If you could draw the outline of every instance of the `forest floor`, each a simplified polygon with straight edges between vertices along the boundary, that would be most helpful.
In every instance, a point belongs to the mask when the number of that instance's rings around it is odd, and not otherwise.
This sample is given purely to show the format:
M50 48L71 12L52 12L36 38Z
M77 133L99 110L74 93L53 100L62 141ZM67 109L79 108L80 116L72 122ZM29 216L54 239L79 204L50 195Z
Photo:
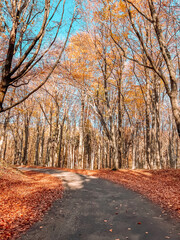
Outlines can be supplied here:
M49 209L53 201L57 199L62 197L62 193L63 189L61 180L49 175L41 173L28 171L23 173L21 171L8 167L0 167L0 239L2 240L13 239L17 238L20 234L29 228L35 222L41 219L45 211Z
M157 204L155 204L144 196L134 191L128 189L120 184L114 184L113 182L93 176L84 175L80 170L80 174L55 168L50 169L46 168L39 169L33 168L19 168L25 171L32 171L32 170L53 175L62 179L63 185L65 190L62 199L56 201L44 217L42 221L36 223L24 234L17 240L40 240L38 239L48 240L52 239L57 240L125 240L143 240L147 239L160 240L166 239L179 240L180 232L179 233L180 223L174 218L170 218L170 215L162 210ZM132 180L133 175L130 174L125 177ZM113 175L112 171L108 171L104 174ZM102 175L102 171L94 171L97 173ZM87 171L88 174L92 175L92 172ZM140 181L143 181L142 176Z
M50 208L53 201L62 197L62 191L63 189L61 180L46 174L30 171L21 173L20 171L10 168L6 168L0 167L0 239L12 239L17 237L22 232L30 227L35 222L41 219L45 211ZM109 180L124 186L143 195L163 208L162 212L165 214L169 211L173 217L180 219L180 170L120 170L116 171L108 170L97 170L93 171L87 170L81 170L59 169L59 170L67 171L81 174L82 175L88 175ZM47 169L57 169L59 168L44 168Z
M164 212L169 212L173 218L174 217L180 220L180 169L153 170L129 170L125 169L119 170L114 171L109 169L95 170L86 170L74 169L62 168L40 167L36 168L57 169L77 173L84 175L94 176L111 181L118 184L122 185L127 188L137 192L143 195L149 199L156 204L160 205Z

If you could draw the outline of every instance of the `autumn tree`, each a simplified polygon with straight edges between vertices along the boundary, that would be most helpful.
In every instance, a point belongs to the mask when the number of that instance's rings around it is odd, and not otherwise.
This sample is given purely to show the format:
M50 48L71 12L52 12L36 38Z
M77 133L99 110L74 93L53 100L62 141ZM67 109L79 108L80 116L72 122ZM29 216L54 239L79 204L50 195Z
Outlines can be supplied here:
M72 13L70 21L66 28L66 33L64 37L65 40L60 44L59 48L60 50L57 59L53 62L49 71L33 90L25 94L25 96L15 102L13 102L11 107L7 102L3 109L3 104L8 90L11 95L13 88L17 88L23 85L26 86L32 79L26 78L27 74L37 70L38 67L42 64L42 60L46 57L48 52L58 37L64 22L64 17L66 10L66 0L62 1L60 0L52 3L48 0L39 1L35 0L15 1L2 1L1 2L1 8L3 20L4 34L8 40L5 49L5 57L1 68L0 89L0 113L22 102L43 85L45 84L59 62L66 45L76 13ZM48 36L51 36L50 41ZM65 29L63 29L64 33Z
M164 80L168 81L168 87L173 94L174 85L171 86L171 65L175 70L176 82L178 78L179 59L177 23L176 11L172 14L172 9L176 10L174 1L156 1L153 6L158 13L158 18L165 44L173 61L168 65L157 35L150 6L154 3L150 1L129 1L101 0L93 1L87 0L82 2L83 29L76 31L69 40L61 59L57 64L50 77L50 81L25 102L0 114L0 152L1 158L12 164L32 164L46 166L92 169L109 168L113 169L122 168L149 168L153 169L166 168L180 168L180 144L174 114L172 114L172 103L165 87ZM11 86L7 90L4 106L9 103L9 107L33 91L47 76L59 55L61 45L57 42L45 53L41 49L36 57L43 56L41 60L35 65L19 80L19 87ZM11 70L15 67L31 41L30 36L34 37L32 32L23 39L22 52L14 55ZM7 50L7 34L2 33L0 50L2 54ZM21 72L36 51L34 47L15 75ZM4 63L5 55L1 54L0 64ZM48 41L45 34L41 46ZM2 26L6 29L3 21ZM29 82L29 85L22 85Z
M111 28L113 40L121 49L125 57L139 64L152 71L163 81L166 91L166 92L170 99L173 114L179 136L180 136L180 109L178 101L179 99L178 91L177 60L178 54L176 54L176 41L175 37L178 30L176 27L174 30L174 24L178 25L177 20L176 5L176 1L156 1L151 0L137 1L133 1L125 0L124 2L114 3L105 0L105 9L107 10L107 5L115 9L117 15L122 16L129 21L129 28L130 32L125 36L124 40L131 50L127 52L126 50L122 45L113 35L115 28ZM140 57L136 55L137 49L141 51L147 60L143 61L144 57ZM149 44L156 46L156 48L152 49ZM133 47L136 41L136 49ZM116 7L112 5L116 3ZM154 52L158 50L158 56L156 52Z
M93 47L92 44L90 37L88 34L81 32L83 33L79 33L71 38L69 45L67 49L68 62L70 62L65 66L64 66L66 70L66 76L69 77L69 81L71 81L71 83L75 84L78 89L80 96L80 108L81 108L80 112L79 135L79 167L82 168L85 162L84 156L85 128L85 112L87 101L87 91L91 84L91 80L93 73L93 58L92 51L91 47Z

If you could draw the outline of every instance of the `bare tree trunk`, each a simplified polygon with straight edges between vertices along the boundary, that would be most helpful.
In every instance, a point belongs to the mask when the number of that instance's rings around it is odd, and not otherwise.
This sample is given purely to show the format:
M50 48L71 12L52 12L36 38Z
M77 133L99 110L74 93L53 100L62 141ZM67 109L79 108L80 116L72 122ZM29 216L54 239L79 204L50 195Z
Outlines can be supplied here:
M81 92L81 113L80 120L79 135L79 149L78 160L78 164L80 169L83 169L84 165L83 167L84 157L84 111L85 105L84 107L85 94L83 89Z
M162 152L161 141L161 137L160 120L160 105L159 107L160 103L160 79L155 76L154 80L155 82L155 104L156 120L156 146L157 144L156 149L157 150L156 157L157 167L160 166L160 168L163 168L162 157Z
M146 68L145 67L146 83L146 159L148 167L151 169L150 158L150 148L151 144L150 137L150 87L149 76Z
M3 132L1 140L0 149L0 160L2 159L4 161L6 160L6 156L7 144L7 140L8 136L7 135L7 130L10 118L10 110L9 110L5 117L4 123L3 126Z
M29 136L29 128L31 117L33 110L29 111L31 112L27 112L25 113L24 126L24 145L23 150L22 161L24 165L27 165L28 161L28 152Z
M74 153L75 149L73 144L71 141L70 146L70 153L71 167L69 168L74 169L74 163L75 157L74 155L75 151Z
M177 159L176 168L179 169L180 167L180 141L178 137L177 138Z
M35 152L35 159L34 164L38 166L39 164L39 151L40 137L40 119L36 120L39 121L37 123L36 132L37 130L36 137Z
M43 163L44 166L44 151L45 137L45 126L43 126L41 138L41 142L40 155L40 159L41 165Z
M119 66L118 71L117 88L117 99L118 117L117 122L118 120L117 138L117 148L118 168L121 168L122 166L122 82L123 64L123 58L119 52L119 59L118 64Z
M67 166L66 163L67 158L66 160L67 154L67 140L66 135L64 141L63 155L61 166L62 168Z
M49 166L50 160L51 147L52 143L52 106L50 107L50 111L49 115L50 114L49 129L49 134L46 147L46 151L45 164L47 166Z
M114 124L112 128L114 129L112 131L113 135L112 133L113 139L113 148L114 152L113 165L113 169L115 170L119 168L119 146L118 141L120 140L118 135L117 130L115 124Z
M100 143L98 147L98 152L97 165L97 169L100 169L101 167L101 150Z
M151 149L150 153L151 153L150 155L153 166L153 169L155 169L157 165L157 160L158 160L157 158L158 154L156 141L157 141L156 137L157 135L156 131L157 133L156 117L156 102L155 91L156 91L154 82L155 82L155 79L153 79L154 81L153 81L152 98L152 111L151 109L152 120L151 137Z
M93 147L93 150L91 156L91 165L90 170L94 170L95 154L95 147Z
M139 157L140 156L137 156L138 140L139 139L138 134L139 126L137 122L135 129L133 130L132 137L133 141L132 139L132 169L136 169L138 164L138 169L139 167L139 162L137 161Z
M64 113L63 119L61 124L60 125L59 141L58 151L59 149L58 154L58 167L62 167L62 152L61 154L62 148L63 134L64 125L66 117L66 114Z

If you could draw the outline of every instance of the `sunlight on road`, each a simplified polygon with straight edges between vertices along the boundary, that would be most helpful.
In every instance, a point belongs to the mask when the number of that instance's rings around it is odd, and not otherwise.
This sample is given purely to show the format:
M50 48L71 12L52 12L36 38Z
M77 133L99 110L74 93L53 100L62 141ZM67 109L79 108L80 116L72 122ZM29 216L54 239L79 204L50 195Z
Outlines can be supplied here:
M61 178L63 182L64 187L70 188L70 189L74 190L83 188L83 184L84 180L80 177L82 176L80 176L70 172L62 172L60 173L52 174L53 176Z
M90 180L91 179L96 177L93 177L81 176L71 172L59 172L61 173L52 174L53 176L61 178L63 183L64 187L68 188L72 190L81 189L84 187L84 182L89 182Z
M87 182L88 182L92 179L96 179L96 177L92 176L88 176L76 174L77 173L63 171L59 170L47 169L42 169L30 168L18 167L18 169L26 171L36 171L53 175L55 177L57 177L61 179L63 183L63 186L68 189L74 190L81 189L84 187L84 183Z

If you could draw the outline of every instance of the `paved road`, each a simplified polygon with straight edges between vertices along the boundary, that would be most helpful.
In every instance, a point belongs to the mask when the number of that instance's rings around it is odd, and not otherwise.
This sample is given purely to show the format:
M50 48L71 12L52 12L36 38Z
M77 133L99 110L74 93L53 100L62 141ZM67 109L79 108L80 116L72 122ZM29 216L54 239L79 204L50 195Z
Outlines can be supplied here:
M55 175L56 176L62 178L66 189L63 199L56 201L51 208L45 215L42 221L37 223L20 238L20 240L128 240L161 240L165 239L178 240L180 239L180 224L173 220L167 215L163 215L159 207L151 203L151 202L140 195L119 185L100 179L93 177L81 175L73 173L56 170L38 169L39 171Z

